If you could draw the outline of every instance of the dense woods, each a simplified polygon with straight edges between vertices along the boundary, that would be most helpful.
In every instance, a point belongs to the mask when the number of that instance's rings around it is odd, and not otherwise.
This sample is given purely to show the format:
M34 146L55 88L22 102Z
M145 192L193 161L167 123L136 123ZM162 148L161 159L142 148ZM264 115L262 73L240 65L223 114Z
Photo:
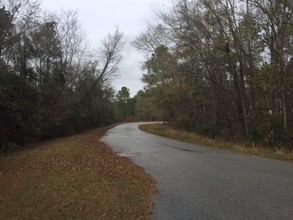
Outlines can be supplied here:
M292 150L293 136L293 21L293 3L288 0L178 0L167 10L159 13L159 21L155 24L150 24L145 31L138 36L133 45L140 50L146 52L143 80L146 84L144 91L140 91L137 96L137 113L143 118L159 117L185 129L198 132L213 137L247 140L252 145L260 143L269 147L286 147Z
M102 40L95 50L89 48L82 28L75 11L64 11L58 14L52 14L41 10L38 2L29 0L9 0L0 2L0 151L8 150L35 141L73 133L110 123L114 120L114 113L112 101L115 93L109 84L110 80L117 71L118 65L121 58L121 50L124 44L123 34L117 29Z
M0 3L0 152L38 140L76 133L89 128L100 126L119 120L166 120L175 125L190 131L195 131L214 138L244 140L250 145L260 144L270 147L285 147L292 150L293 134L293 5L290 0L177 0L165 11L158 13L158 22L147 26L146 30L139 35L132 44L139 50L145 52L144 73L142 79L146 86L132 99L128 88L123 86L117 95L109 83L117 71L124 44L124 35L117 29L102 40L95 50L89 48L76 11L65 11L55 14L42 11L38 1L28 0L7 0Z

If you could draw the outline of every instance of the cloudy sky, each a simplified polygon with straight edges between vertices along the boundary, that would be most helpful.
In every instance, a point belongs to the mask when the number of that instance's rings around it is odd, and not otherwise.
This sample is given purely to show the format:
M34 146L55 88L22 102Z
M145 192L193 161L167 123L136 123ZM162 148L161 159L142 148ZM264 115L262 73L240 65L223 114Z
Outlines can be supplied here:
M119 76L113 81L113 85L116 90L118 90L123 86L130 88L131 96L135 95L137 91L143 88L143 84L140 80L142 76L141 65L143 61L143 56L144 55L134 49L130 43L141 32L145 29L147 23L153 23L157 21L156 12L166 9L172 1L168 0L41 0L42 8L49 11L58 12L62 10L78 10L79 18L87 34L87 38L93 48L97 48L100 41L109 33L113 32L117 25L127 38L127 43L124 52L124 58L120 66Z

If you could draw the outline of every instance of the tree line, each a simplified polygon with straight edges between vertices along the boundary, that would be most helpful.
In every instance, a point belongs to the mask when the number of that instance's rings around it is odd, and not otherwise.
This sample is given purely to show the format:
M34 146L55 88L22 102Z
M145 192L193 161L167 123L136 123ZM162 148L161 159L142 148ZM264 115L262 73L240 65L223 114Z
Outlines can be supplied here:
M293 3L288 0L177 0L166 10L158 14L158 22L150 25L136 39L132 44L138 49L145 52L144 74L142 79L146 86L137 96L137 114L145 118L158 117L162 119L167 119L172 123L185 129L198 132L213 137L248 140L250 144L260 144L270 147L286 147L292 150L293 134L293 21Z
M115 119L113 101L115 93L110 84L111 79L118 69L118 65L122 57L121 52L124 45L124 35L117 29L102 40L95 50L90 49L86 40L84 31L78 19L77 11L64 11L58 14L54 14L41 10L39 1L29 0L7 0L0 2L0 152L36 141L79 132L86 129L112 123Z

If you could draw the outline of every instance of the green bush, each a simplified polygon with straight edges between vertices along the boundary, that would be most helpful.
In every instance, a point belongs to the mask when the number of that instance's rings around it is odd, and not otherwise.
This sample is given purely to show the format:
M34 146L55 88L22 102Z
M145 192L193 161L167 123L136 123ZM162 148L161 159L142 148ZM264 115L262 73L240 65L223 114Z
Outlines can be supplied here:
M276 147L280 147L284 145L286 143L287 135L287 134L284 128L284 125L282 117L277 115L273 115L275 116L271 116L270 120L269 129L266 136L265 141L268 146Z
M190 124L191 126L190 119L184 114L179 114L181 115L177 116L176 120L176 124L177 126L186 130L190 130Z
M4 143L1 149L0 150L1 154L3 152L7 153L19 150L20 148L21 150L20 146L12 142L7 142L9 143Z
M203 123L201 124L196 127L196 131L203 135L213 138L214 138L219 135L219 130L215 124L209 123Z

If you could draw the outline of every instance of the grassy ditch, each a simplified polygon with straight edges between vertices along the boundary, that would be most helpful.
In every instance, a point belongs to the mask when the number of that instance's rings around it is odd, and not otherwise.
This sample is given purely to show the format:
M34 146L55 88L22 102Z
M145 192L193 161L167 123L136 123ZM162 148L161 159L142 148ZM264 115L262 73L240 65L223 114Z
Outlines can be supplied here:
M152 207L151 197L154 191L154 185L150 176L145 174L143 170L132 163L129 159L117 156L104 144L98 140L104 133L106 129L100 129L87 132L83 134L58 139L41 144L34 148L8 155L0 156L0 219L150 219Z
M236 152L244 153L254 155L270 158L282 160L286 160L293 161L293 152L289 152L285 150L279 149L270 149L259 146L255 147L247 147L243 145L234 143L227 142L225 141L212 139L195 133L183 131L170 126L165 126L162 124L143 124L145 125L140 125L140 129L148 132L154 134L183 141L194 144L198 144L226 149Z

